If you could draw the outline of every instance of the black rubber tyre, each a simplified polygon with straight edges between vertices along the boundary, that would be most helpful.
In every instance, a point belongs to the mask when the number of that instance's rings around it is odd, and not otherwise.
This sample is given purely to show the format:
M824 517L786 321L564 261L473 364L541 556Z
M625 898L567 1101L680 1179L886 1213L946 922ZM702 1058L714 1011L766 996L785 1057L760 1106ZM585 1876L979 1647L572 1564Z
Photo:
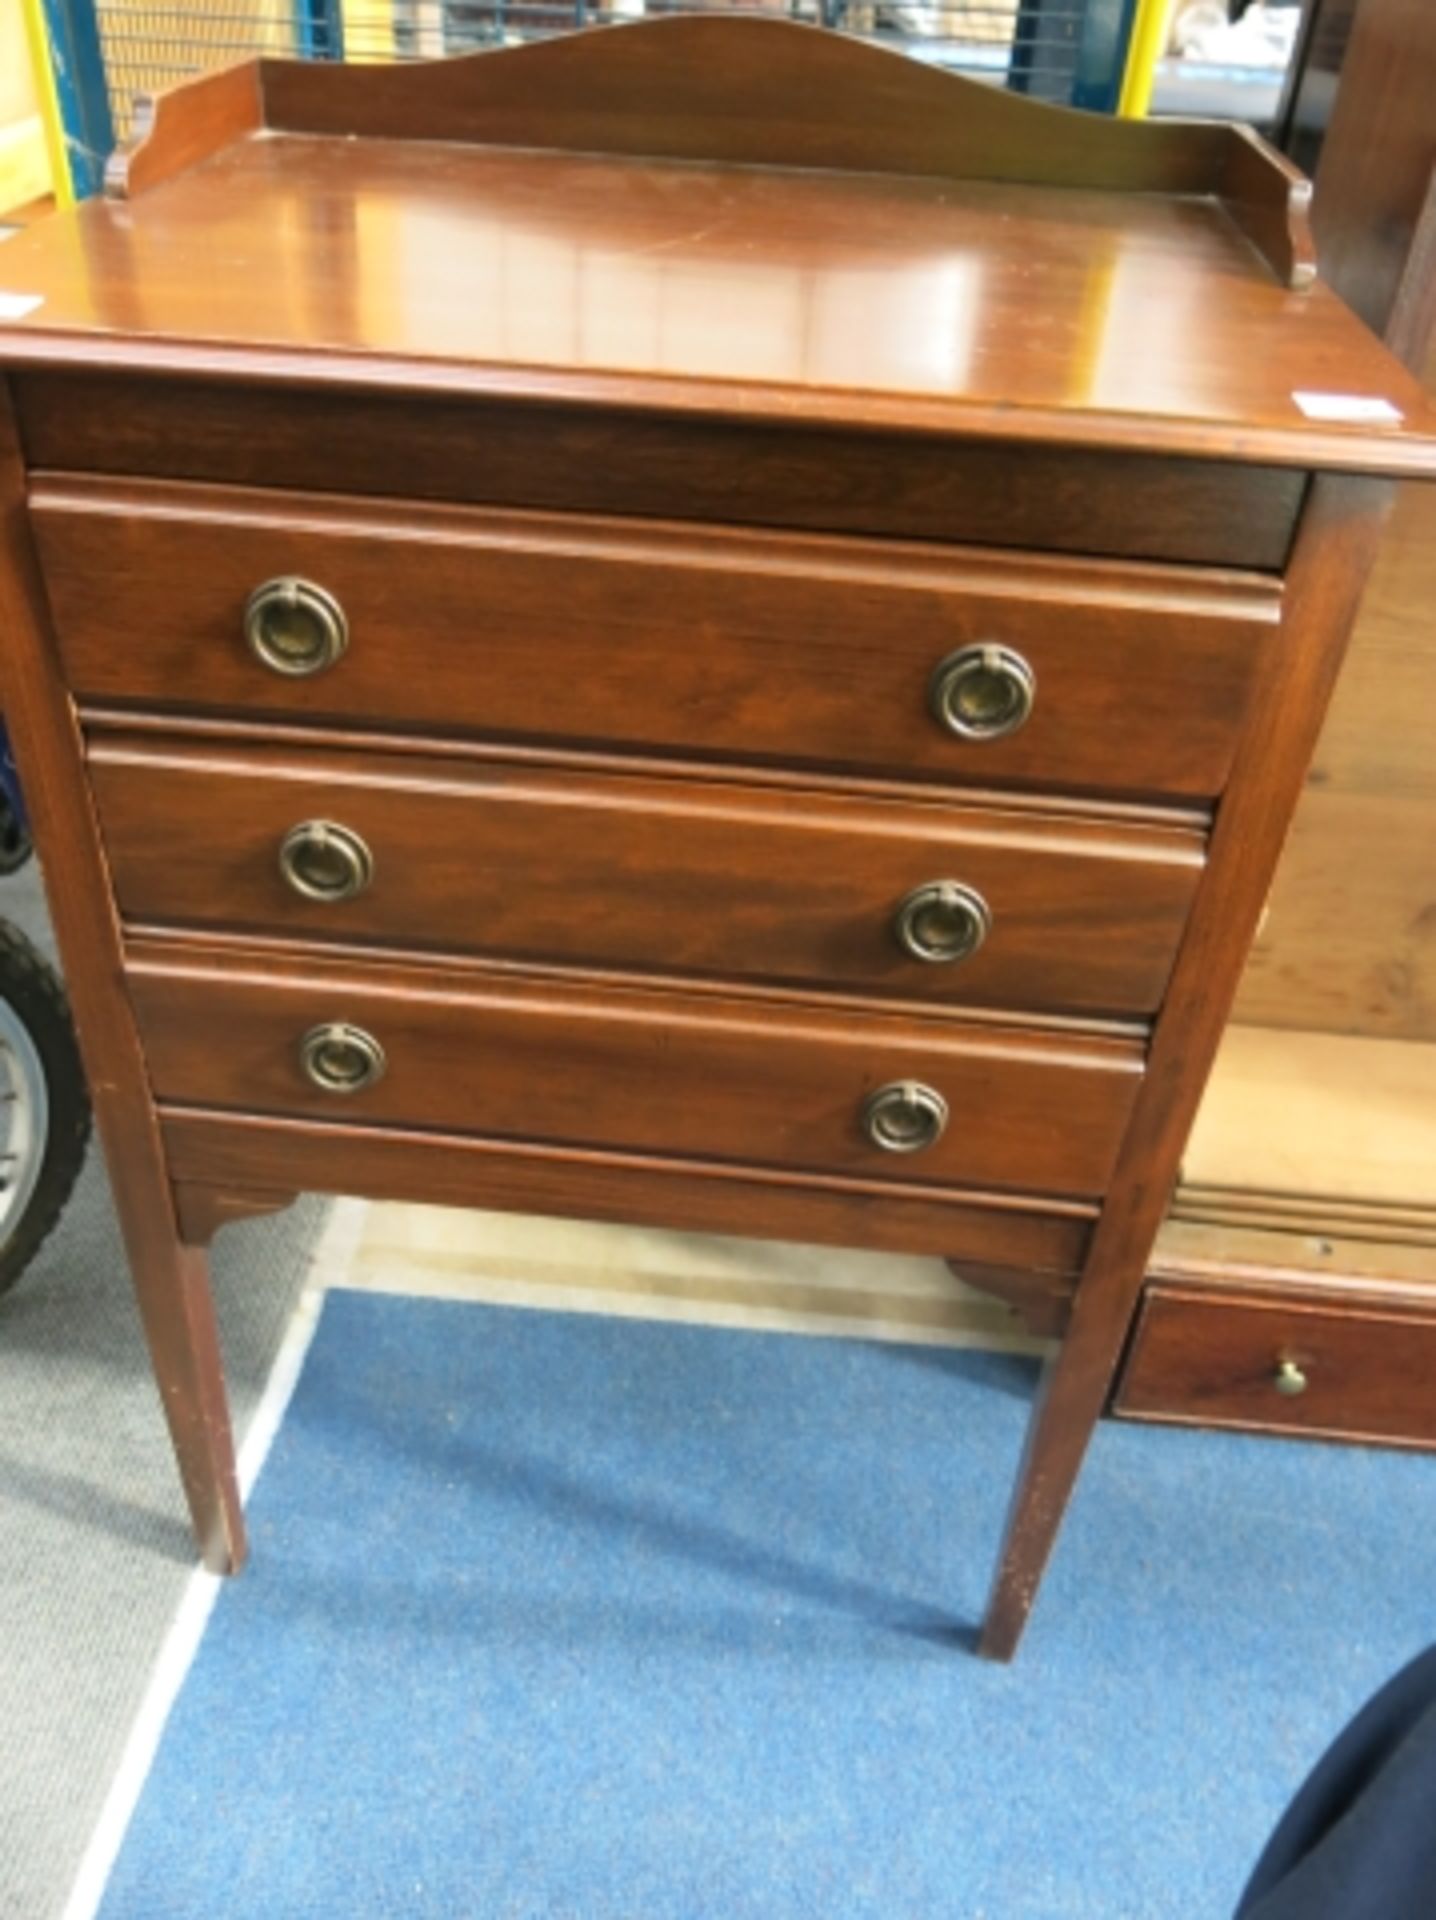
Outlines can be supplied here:
M5 1236L0 1248L0 1295L13 1286L57 1221L83 1164L90 1130L89 1100L64 988L50 963L16 928L0 920L0 996L26 1030L43 1070L48 1108L48 1126L39 1175L21 1215L1 1228Z
M0 876L11 874L23 866L33 851L29 834L4 795L0 792Z

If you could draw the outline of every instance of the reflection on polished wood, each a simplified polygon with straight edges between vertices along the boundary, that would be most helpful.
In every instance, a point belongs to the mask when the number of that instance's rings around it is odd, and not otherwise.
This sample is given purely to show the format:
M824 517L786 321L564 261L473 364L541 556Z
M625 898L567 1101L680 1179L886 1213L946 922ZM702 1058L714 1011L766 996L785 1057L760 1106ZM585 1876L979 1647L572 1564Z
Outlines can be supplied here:
M63 236L43 227L11 244L9 276L44 284L50 325L222 341L242 339L442 360L830 388L1064 409L1169 410L1213 420L1276 408L1262 393L1280 375L1288 412L1291 383L1259 355L1284 304L1246 242L1212 204L991 185L689 167L677 182L671 165L579 155L450 150L366 141L339 152L320 140L281 136L243 144L153 194L138 222L128 207L96 203ZM1203 341L1203 284L1218 280L1244 295L1253 328L1249 355L1225 365ZM1310 302L1320 352L1357 332L1335 303L1318 294ZM1013 352L1013 326L1035 307L1042 311L1045 353ZM1163 306L1164 356L1146 355L1154 297Z
M1279 442L1307 435L1292 391L1327 388L1337 361L1343 389L1389 399L1423 432L1436 435L1436 416L1329 293L1284 294L1219 207L1204 201L1050 192L1036 188L688 167L677 180L672 166L569 155L450 150L360 142L338 154L318 140L282 136L244 144L155 192L139 221L128 207L94 202L67 228L37 227L10 244L9 276L45 293L47 324L85 334L128 332L240 348L318 349L483 367L804 389L865 398L872 414L901 420L901 400L1080 417L1095 412L1227 430L1248 421Z
M317 355L355 356L351 375L493 392L562 392L724 411L956 429L1005 437L1061 434L1076 442L1304 461L1336 448L1355 469L1419 466L1419 443L1436 440L1436 410L1325 288L1288 292L1251 241L1252 173L1286 207L1285 164L1241 137L1237 175L1214 156L1234 130L1201 125L1121 128L972 88L970 115L1017 113L1025 160L995 178L942 178L942 149L913 151L913 171L834 172L826 148L797 145L787 166L732 163L754 151L735 108L722 123L721 165L617 153L518 150L505 142L505 111L476 114L475 145L426 140L440 121L390 112L407 137L334 140L254 128L266 90L320 109L329 90L412 90L427 76L374 68L320 72L269 62L183 88L133 162L142 189L152 148L174 164L138 205L91 202L72 220L35 227L7 249L7 274L45 302L6 342L11 361L149 364L144 346L163 343L167 364L332 380L340 370ZM835 59L846 89L878 65L881 134L897 143L934 82L946 107L954 78L784 23L691 19L605 32L589 63L658 47L660 68L688 71L720 28L752 85L771 61ZM1292 394L1333 391L1392 404L1404 423L1324 426L1305 419ZM1163 145L1158 167L1125 159L1085 170L1100 188L1031 184L1083 174L1071 156L1087 142L1152 132ZM483 88L492 55L446 66L435 86ZM202 159L197 117L206 98L215 106L210 141L244 135ZM564 95L578 138L602 144L578 93ZM311 109L279 124L323 124L335 114Z

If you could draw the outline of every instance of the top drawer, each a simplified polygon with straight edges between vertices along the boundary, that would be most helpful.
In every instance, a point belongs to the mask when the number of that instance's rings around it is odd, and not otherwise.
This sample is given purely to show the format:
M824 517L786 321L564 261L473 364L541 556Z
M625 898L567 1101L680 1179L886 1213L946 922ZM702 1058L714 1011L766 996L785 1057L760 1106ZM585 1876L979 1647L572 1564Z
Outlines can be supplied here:
M915 546L486 511L343 503L320 497L52 479L37 483L31 504L67 677L81 699L468 733L497 738L850 769L899 778L1210 797L1223 786L1263 637L1278 617L1279 589L1252 576ZM309 602L347 641L335 662L304 673L275 671L246 642L246 603L266 583L295 579L318 590ZM300 646L318 631L300 610Z

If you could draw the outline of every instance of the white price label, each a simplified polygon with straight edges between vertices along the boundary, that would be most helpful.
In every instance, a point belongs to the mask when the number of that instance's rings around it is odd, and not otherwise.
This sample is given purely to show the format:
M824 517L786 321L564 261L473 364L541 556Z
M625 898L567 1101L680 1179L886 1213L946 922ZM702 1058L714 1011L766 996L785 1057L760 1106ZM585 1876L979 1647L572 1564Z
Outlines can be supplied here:
M1390 402L1380 397L1318 392L1294 391L1292 397L1299 409L1310 419L1334 423L1380 425L1400 424L1405 415Z

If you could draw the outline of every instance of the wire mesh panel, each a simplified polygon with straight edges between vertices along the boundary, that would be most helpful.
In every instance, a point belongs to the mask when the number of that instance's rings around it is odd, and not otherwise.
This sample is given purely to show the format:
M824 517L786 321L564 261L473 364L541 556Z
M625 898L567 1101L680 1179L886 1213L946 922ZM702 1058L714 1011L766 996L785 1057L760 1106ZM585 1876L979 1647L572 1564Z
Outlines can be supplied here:
M96 15L115 127L121 139L131 130L135 100L204 71L256 54L357 61L436 58L636 19L678 13L759 12L804 21L860 37L1045 99L1109 109L1114 105L1134 0L96 0Z
M159 92L186 78L257 54L294 55L301 51L293 7L285 0L103 0L96 12L112 115L117 135L123 140L131 130L134 102L139 96Z

